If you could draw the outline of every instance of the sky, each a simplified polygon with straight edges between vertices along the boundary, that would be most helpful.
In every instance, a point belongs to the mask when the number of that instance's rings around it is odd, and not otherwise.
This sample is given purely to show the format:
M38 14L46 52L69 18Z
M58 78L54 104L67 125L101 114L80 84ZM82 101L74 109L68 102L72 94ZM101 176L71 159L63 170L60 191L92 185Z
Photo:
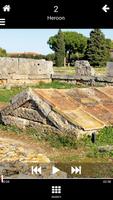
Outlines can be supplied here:
M47 43L49 37L53 36L58 33L58 29L0 29L0 47L6 49L7 52L35 52L41 54L46 55L53 52L49 47L49 46ZM93 29L62 29L62 31L75 31L81 33L86 36L88 37L90 32ZM101 29L105 36L105 37L110 39L113 40L113 29Z

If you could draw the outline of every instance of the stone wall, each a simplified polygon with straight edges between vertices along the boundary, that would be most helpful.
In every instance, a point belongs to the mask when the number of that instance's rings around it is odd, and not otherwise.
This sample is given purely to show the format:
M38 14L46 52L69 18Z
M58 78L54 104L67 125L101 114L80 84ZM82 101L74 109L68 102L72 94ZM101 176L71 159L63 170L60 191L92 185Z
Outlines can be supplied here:
M17 58L1 57L0 58L0 84L1 86L10 85L23 85L24 83L27 84L35 84L40 81L49 81L51 80L51 76L53 73L53 62L51 61L47 61L43 59L39 60L33 59Z
M109 85L113 86L113 77L111 76L87 76L71 75L63 75L53 74L52 79L52 80L56 80L61 82L65 82L75 84L83 84L87 86L87 85L94 86L105 86Z

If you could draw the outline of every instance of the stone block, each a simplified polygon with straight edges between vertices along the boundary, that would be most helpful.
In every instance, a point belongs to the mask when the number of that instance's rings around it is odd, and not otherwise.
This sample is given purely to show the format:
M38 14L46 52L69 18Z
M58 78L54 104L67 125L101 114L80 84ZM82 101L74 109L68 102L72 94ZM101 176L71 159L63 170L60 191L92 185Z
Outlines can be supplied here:
M113 62L107 62L107 75L111 77L113 77Z
M6 77L12 74L16 74L18 70L18 59L16 58L0 57L0 73L2 76L6 76Z
M26 84L26 85L37 84L37 82L42 80L43 81L50 80L53 73L53 62L51 61L47 61L43 59L38 60L36 59L17 58L4 57L0 57L0 80L1 80L3 80L3 79L8 80L7 83L8 84L18 86ZM4 83L2 84L1 81L0 82L0 85L4 86Z
M76 71L76 75L81 76L94 76L95 75L95 71L93 67L91 67L89 62L86 60L79 60L81 61L76 61L75 64L76 68L77 67Z

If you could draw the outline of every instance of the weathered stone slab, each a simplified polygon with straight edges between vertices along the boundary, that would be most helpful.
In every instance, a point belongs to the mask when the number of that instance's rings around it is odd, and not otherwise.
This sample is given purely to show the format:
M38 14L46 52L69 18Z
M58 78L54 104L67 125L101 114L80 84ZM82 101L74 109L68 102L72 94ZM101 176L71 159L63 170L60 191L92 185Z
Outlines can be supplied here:
M113 77L113 62L107 62L107 75L111 77Z
M45 124L46 124L46 119L43 114L43 117L41 116L42 114L38 112L38 110L29 109L20 107L21 108L18 108L12 112L12 115L16 117L18 117L29 120L39 122Z
M9 80L6 82L0 82L0 85L3 86L8 84L13 85L23 85L24 83L27 84L36 84L37 82L42 80L43 81L51 80L51 76L53 73L53 62L51 61L47 61L43 59L38 60L36 59L15 58L6 57L0 57L0 80Z
M13 125L23 129L24 128L29 126L29 120L23 119L18 117L8 116L2 116L2 120L5 125Z
M62 74L64 75L60 74L53 74L52 79L55 80L55 79L58 80L75 80L76 78L76 76L74 75L66 75Z
M53 72L52 68L53 64L52 61L45 61L44 59L40 60L32 59L27 59L21 58L19 59L18 74L22 75L24 74L29 75L44 74L53 74Z
M0 57L0 74L3 76L8 76L12 74L16 74L18 71L18 58L12 58L4 57Z
M35 76L40 74L44 75L42 74L53 74L53 62L51 61L47 61L43 59L41 60L34 59L18 58L1 57L0 58L0 75L33 75Z
M94 68L90 66L89 62L86 60L79 60L75 62L75 66L77 67L76 70L76 75L85 76L94 76L95 72Z

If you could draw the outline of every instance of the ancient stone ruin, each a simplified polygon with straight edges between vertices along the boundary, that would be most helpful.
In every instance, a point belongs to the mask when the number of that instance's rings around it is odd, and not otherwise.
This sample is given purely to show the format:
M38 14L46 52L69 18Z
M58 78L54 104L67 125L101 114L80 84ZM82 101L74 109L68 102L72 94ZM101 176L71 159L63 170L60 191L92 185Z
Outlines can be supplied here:
M19 127L24 128L27 126L36 127L38 132L44 131L48 132L51 131L57 133L61 133L74 134L78 137L84 134L90 134L94 131L96 131L106 126L113 125L113 87L111 86L109 87L86 88L66 89L35 89L31 90L31 89L24 91L16 96L11 100L10 104L1 110L1 121L6 125L16 125Z
M51 76L53 73L53 62L51 61L47 61L43 59L41 60L32 59L18 58L0 57L0 86L14 86L26 85L35 84L41 81L42 81L46 82L51 81Z
M107 74L109 77L113 77L113 62L107 62Z
M94 76L95 75L95 71L93 67L91 67L89 62L86 60L78 60L75 62L75 66L77 67L76 71L76 75L81 76Z

